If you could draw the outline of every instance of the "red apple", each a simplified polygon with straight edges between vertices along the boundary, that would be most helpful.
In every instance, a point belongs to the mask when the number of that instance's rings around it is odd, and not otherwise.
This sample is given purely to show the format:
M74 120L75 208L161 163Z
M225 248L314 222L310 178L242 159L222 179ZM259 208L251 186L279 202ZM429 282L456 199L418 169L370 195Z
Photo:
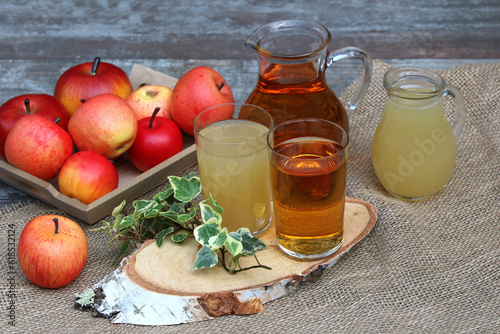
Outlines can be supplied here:
M204 66L200 66L192 69L183 75L176 84L172 93L171 114L172 118L182 130L188 134L193 135L193 123L194 119L201 111L217 104L230 103L234 103L234 98L230 88L222 76L217 72L211 68Z
M64 162L70 157L73 152L73 143L69 134L54 122L43 116L32 114L21 118L11 130L7 137L5 145L5 154L8 162L18 168L43 180L47 181L57 176Z
M43 215L35 218L29 221L24 228L19 238L18 249L18 258L20 267L27 278L33 283L46 288L58 288L66 285L73 281L82 271L86 263L88 255L88 242L85 234L81 227L75 222L63 216L51 215Z
M37 114L46 117L52 121L55 121L58 117L60 120L57 124L65 130L67 131L67 128L70 116L65 106L53 96L46 94L25 94L13 98L5 102L0 108L0 157L5 159L4 148L5 142L7 135L20 118L30 114Z
M105 195L118 187L119 177L116 169L110 160L98 153L91 151L79 151L66 160L60 171L58 178L58 183L60 192L68 197L75 198L86 205Z
M64 104L71 116L81 104L82 99L87 100L98 95L108 93L117 95L125 99L130 95L133 89L127 74L120 68L112 64L104 62L100 62L100 58L96 57L93 62L88 62L74 66L64 72L59 78L56 84L54 92L54 96Z
M170 109L172 90L171 88L165 86L155 85L147 85L139 88L131 93L126 100L134 111L137 119L138 120L151 117L151 110L154 110L156 106L161 108L161 116L168 118L171 118L170 113Z
M154 111L152 116L148 118L144 118L138 121L138 129L136 138L131 148L127 153L134 166L141 171L144 172L166 160L183 150L183 140L181 132L177 125L170 119L156 115L161 110L158 106Z
M134 112L127 102L122 98L113 94L101 94L83 103L75 112L70 119L68 127L68 131L78 149L84 151L94 151L110 159L115 159L127 151L134 141L137 131L137 121Z

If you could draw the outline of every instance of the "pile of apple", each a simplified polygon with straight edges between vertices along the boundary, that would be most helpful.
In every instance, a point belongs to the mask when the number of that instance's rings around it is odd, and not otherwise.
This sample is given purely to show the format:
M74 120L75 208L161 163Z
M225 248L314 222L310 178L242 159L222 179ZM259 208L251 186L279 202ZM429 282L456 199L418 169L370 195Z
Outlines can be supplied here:
M193 136L193 120L202 110L217 104L235 102L231 90L221 75L209 67L199 66L185 73L173 89L159 85L143 86L134 91L126 73L114 64L102 62L97 57L94 61L73 66L60 76L55 86L54 95L42 94L27 94L15 97L0 106L0 157L19 169L46 181L57 177L60 192L69 197L76 198L85 204L89 204L118 187L118 174L112 162L127 152L130 160L137 169L143 172L155 166L181 151L183 147L182 132Z

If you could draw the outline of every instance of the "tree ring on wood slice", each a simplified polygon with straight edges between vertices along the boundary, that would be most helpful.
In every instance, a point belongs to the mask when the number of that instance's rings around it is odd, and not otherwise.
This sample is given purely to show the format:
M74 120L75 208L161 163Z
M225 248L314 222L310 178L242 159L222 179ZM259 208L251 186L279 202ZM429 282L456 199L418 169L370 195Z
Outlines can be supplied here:
M263 304L291 293L298 287L298 283L315 281L343 255L368 234L375 224L377 217L377 211L375 207L359 199L346 199L346 205L344 225L344 241L342 247L334 254L323 259L304 261L285 256L278 248L273 225L260 239L265 242L269 249L257 252L259 262L272 268L272 270L254 269L230 275L220 266L195 270L191 270L196 258L198 243L192 238L180 244L165 241L160 249L154 241L145 242L141 247L121 263L120 267L93 288L102 288L105 298L95 309L102 315L110 317L112 322L151 325L167 325L205 320L225 314L249 314L263 312ZM252 257L241 259L243 266L253 265L256 260Z

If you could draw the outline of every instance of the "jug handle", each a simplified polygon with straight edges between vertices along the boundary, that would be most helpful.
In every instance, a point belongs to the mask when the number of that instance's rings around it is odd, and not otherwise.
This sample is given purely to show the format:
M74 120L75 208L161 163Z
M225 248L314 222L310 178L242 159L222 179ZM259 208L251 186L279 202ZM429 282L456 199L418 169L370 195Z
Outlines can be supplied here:
M466 117L466 112L465 103L462 95L460 91L454 86L446 83L443 96L450 95L455 101L455 107L456 115L454 120L451 126L456 139L458 138L462 130L465 123Z
M327 60L327 67L338 61L348 58L352 58L359 59L362 63L363 69L360 87L348 104L350 110L355 110L360 102L364 96L370 84L372 75L372 67L373 69L372 61L368 54L361 49L354 47L347 47L329 53Z

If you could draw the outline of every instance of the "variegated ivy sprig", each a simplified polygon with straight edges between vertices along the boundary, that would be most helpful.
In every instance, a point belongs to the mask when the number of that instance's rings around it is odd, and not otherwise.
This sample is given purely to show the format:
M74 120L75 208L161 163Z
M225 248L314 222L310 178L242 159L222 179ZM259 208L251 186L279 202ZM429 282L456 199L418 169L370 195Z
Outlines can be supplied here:
M235 232L228 232L227 228L221 227L223 208L211 197L200 202L197 206L194 200L201 192L201 183L199 178L192 173L186 177L172 176L168 178L170 182L165 190L157 194L150 200L137 200L132 203L134 211L130 214L122 217L126 202L124 201L112 211L112 215L116 219L112 222L104 222L104 226L92 231L105 231L112 241L120 241L121 245L119 253L114 262L120 259L126 251L131 243L141 243L150 239L156 239L157 246L161 247L165 239L169 234L172 242L180 243L192 236L202 245L198 252L193 269L212 267L219 263L230 273L256 268L272 269L259 263L256 256L257 251L268 248L262 241L252 235L248 229L242 228ZM239 259L245 256L254 256L257 264L249 267L240 267Z

